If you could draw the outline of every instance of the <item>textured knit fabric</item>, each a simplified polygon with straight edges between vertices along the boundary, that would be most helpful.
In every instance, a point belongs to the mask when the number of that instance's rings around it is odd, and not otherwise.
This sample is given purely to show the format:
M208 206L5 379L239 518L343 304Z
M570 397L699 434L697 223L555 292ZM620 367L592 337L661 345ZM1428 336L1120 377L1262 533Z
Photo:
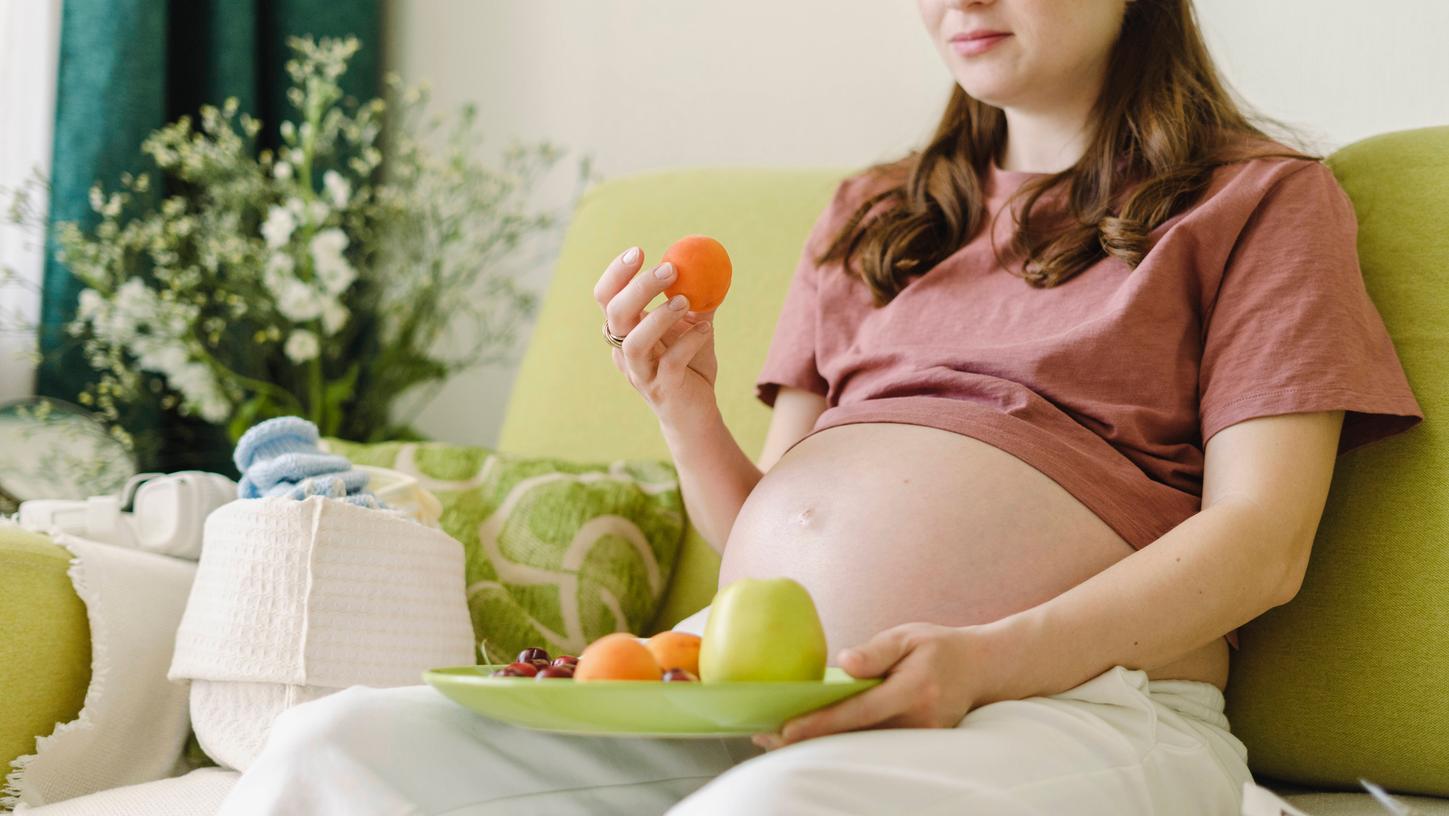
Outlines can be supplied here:
M1019 187L1037 174L988 169L988 210L1002 217L936 266L915 275L889 304L876 308L869 289L835 263L820 266L813 261L860 203L893 178L858 174L843 181L807 240L755 387L758 398L771 406L781 384L824 395L828 405L810 434L847 423L890 422L924 425L972 436L1011 453L1058 482L1139 550L1200 510L1205 444L1219 429L1255 416L1346 409L1340 453L1412 427L1423 417L1380 316L1365 291L1355 249L1356 223L1352 206L1327 166L1303 159L1257 159L1221 167L1200 202L1151 231L1149 252L1135 268L1109 256L1054 288L1034 288L1021 279L1007 247L1014 220L1002 207ZM1236 630L1224 635L1236 649Z
M317 446L319 435L315 424L299 417L279 417L256 424L243 434L234 451L234 462L242 476L238 486L238 496L244 499L278 496L300 500L315 495L340 499L363 507L380 508L382 504L366 490L370 475L352 467L347 458L321 452Z
M463 548L444 532L418 523L396 511L369 509L315 495L300 502L281 497L236 500L213 512L206 520L202 555L179 628L168 678L193 681L190 699L191 723L202 746L214 760L243 771L263 742L273 718L288 707L357 684L385 687L412 684L426 669L475 663L471 628L464 598Z

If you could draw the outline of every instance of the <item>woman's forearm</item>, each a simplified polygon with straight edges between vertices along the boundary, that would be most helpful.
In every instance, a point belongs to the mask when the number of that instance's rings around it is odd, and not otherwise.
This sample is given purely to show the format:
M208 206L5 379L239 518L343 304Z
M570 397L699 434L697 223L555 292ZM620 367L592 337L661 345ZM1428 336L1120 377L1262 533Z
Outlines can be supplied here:
M997 631L1004 648L996 662L1010 670L997 673L1001 687L988 689L978 704L1061 692L1117 665L1148 670L1159 667L1284 603L1284 588L1295 551L1277 520L1253 503L1225 500L1190 517L1155 541L1049 601L980 626Z
M687 420L661 421L660 426L679 475L682 494L691 524L716 551L722 553L734 522L745 500L763 476L762 472L739 446L716 409L708 414Z

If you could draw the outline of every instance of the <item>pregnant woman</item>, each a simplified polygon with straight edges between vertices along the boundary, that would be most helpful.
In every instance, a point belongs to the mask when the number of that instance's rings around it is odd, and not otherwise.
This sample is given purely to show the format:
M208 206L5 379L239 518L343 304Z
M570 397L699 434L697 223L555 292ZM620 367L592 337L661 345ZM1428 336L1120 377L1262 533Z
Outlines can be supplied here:
M918 0L925 27L957 85L927 147L845 178L808 236L756 387L774 413L761 457L752 462L724 426L716 402L712 317L677 299L646 311L674 274L630 249L608 264L595 288L615 364L656 413L675 460L692 524L722 553L721 586L742 577L792 576L816 599L835 665L881 685L750 740L611 739L527 732L463 711L429 689L350 690L289 710L228 801L224 813L472 814L495 813L848 814L1237 814L1249 768L1222 712L1237 628L1297 593L1339 453L1412 427L1423 417L1357 267L1354 210L1326 166L1265 136L1235 107L1210 62L1188 0ZM678 627L701 631L706 609Z

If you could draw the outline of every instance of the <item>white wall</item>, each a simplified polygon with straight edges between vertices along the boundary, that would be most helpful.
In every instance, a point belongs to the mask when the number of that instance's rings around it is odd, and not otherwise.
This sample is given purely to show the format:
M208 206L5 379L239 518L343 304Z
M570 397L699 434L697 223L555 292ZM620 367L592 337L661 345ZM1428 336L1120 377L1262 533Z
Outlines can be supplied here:
M546 138L595 155L598 171L607 178L647 169L692 165L857 166L900 154L929 135L953 82L923 30L913 1L849 2L824 0L388 0L386 62L411 82L428 79L440 111L475 100L493 141ZM1198 0L1200 17L1223 70L1234 87L1263 112L1297 126L1324 152L1373 133L1449 122L1449 51L1440 40L1449 28L1449 1L1395 0L1370 5L1340 0ZM514 369L498 366L455 379L420 413L419 428L440 438L494 446ZM551 271L546 262L525 272L530 284L541 290ZM559 178L542 195L566 198L568 178Z

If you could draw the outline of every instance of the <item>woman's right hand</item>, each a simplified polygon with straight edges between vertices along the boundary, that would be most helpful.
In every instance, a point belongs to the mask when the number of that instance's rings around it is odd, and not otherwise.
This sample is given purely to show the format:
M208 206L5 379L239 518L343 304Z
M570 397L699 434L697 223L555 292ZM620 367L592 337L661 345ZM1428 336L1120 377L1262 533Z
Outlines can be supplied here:
M718 369L711 322L715 310L701 312L691 311L683 294L645 314L646 305L675 281L673 266L667 263L636 276L644 257L641 249L635 247L613 259L595 286L594 297L604 311L610 331L617 337L624 337L623 347L611 349L614 363L662 421L685 420L716 408L714 385ZM663 269L668 272L662 279L655 274Z

